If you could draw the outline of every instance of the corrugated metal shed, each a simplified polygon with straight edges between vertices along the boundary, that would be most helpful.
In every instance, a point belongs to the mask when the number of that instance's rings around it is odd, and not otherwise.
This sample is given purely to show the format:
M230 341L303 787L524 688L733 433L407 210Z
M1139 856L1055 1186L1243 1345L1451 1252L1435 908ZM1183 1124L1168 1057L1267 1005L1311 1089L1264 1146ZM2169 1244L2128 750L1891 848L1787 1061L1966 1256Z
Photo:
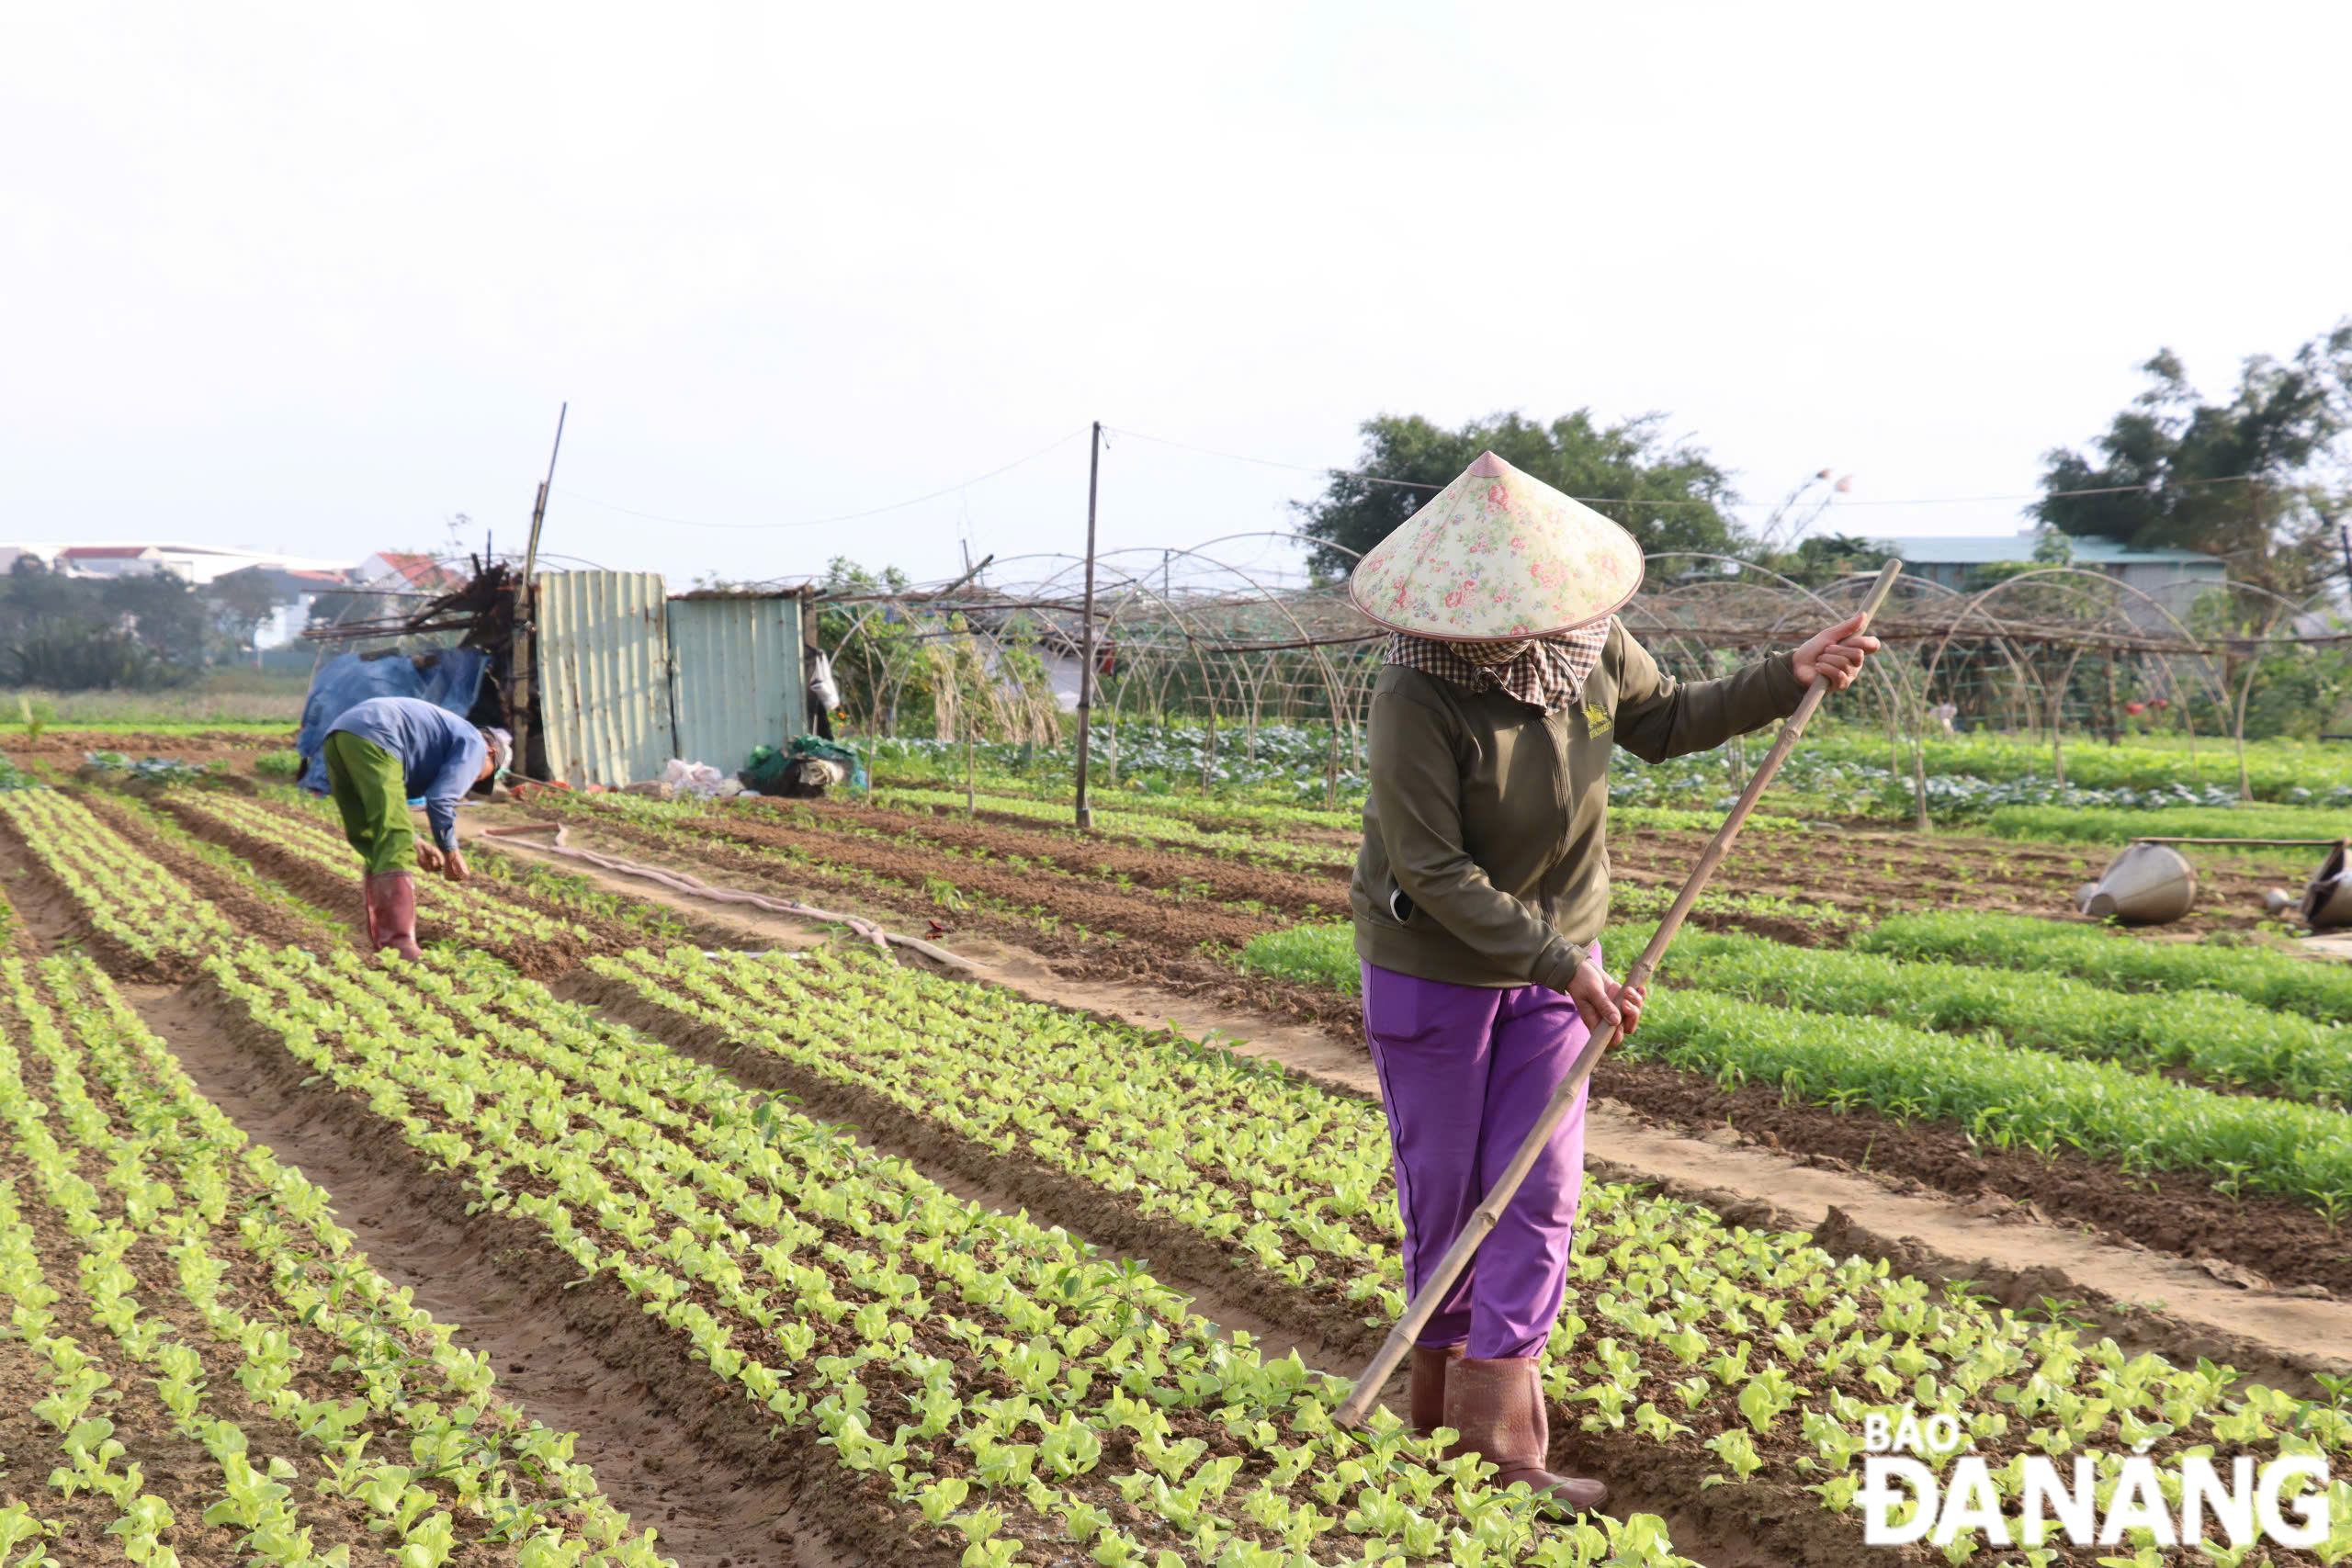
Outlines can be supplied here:
M799 600L790 597L713 597L672 600L668 607L672 665L672 696L680 757L710 764L730 776L743 767L756 745L782 746L804 728L805 685Z
M659 574L599 571L545 573L537 579L540 716L551 776L577 787L592 783L609 786L660 777L667 760L678 754L671 688L671 660L664 582Z

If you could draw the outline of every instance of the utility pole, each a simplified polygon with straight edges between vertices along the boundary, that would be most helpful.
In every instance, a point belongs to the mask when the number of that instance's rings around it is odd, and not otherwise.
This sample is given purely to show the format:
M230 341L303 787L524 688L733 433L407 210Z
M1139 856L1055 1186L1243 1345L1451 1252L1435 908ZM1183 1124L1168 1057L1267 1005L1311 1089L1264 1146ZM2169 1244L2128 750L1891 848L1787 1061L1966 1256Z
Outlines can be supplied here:
M1102 423L1095 420L1091 427L1081 635L1081 663L1078 707L1078 731L1076 750L1075 822L1080 829L1091 829L1092 813L1088 795L1091 715L1094 688L1095 662L1095 635L1094 621L1096 529Z
M568 409L568 401L561 404L547 475L537 490L528 536L522 578L516 592L511 638L511 666L509 688L509 728L513 739L513 771L528 778L529 709L532 689L536 558Z

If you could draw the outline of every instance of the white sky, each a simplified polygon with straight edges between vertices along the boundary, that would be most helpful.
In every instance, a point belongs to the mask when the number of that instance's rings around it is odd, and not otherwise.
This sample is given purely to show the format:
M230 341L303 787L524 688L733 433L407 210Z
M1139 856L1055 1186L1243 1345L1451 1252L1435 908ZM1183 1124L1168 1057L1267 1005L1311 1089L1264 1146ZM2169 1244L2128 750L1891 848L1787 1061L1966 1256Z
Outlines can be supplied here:
M446 544L453 512L518 547L560 400L572 405L545 547L605 566L757 577L817 571L836 552L934 579L959 570L958 538L1006 557L1083 543L1084 440L944 498L848 524L816 522L953 486L1075 434L1089 422L1291 464L1351 463L1366 415L1667 412L1766 502L1822 465L1855 473L1853 502L2030 491L2045 447L2086 440L2140 385L2135 365L2169 344L2211 392L2254 351L2287 352L2352 309L2342 62L2352 56L2352 6L2312 4L1755 5L520 6L11 5L0 26L0 538L172 537L327 556ZM1317 478L1125 439L1104 458L1105 544L1169 546L1287 523ZM2011 532L2007 502L1847 510L1826 525L1859 534Z

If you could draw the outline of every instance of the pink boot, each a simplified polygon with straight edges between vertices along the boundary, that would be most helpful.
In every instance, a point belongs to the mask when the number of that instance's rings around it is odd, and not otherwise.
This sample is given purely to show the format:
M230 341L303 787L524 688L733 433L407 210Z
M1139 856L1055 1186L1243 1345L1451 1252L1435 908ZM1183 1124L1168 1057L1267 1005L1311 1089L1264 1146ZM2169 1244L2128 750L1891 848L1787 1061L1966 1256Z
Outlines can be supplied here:
M1464 1357L1452 1365L1445 1382L1445 1424L1462 1434L1456 1451L1475 1452L1498 1467L1492 1483L1500 1488L1522 1482L1557 1506L1574 1511L1597 1509L1608 1500L1608 1487L1596 1480L1558 1475L1545 1469L1549 1434L1537 1357L1481 1359Z
M422 951L415 937L416 898L413 873L405 870L379 874L368 879L367 891L371 942L378 952L389 948L405 960L420 959Z

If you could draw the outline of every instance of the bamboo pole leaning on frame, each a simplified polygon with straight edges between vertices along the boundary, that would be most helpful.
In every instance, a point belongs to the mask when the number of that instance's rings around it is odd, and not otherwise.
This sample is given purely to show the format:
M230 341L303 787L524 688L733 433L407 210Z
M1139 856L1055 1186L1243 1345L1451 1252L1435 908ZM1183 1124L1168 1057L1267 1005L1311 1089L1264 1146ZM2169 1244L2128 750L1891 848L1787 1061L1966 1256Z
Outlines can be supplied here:
M1607 1037L1589 1040L1513 1158L1473 1213L1433 1275L1423 1281L1405 1314L1357 1381L1351 1395L1333 1416L1339 1425L1351 1428L1362 1425L1383 1385L1409 1352L1420 1332L1496 1224L1605 1052L1623 1040L1622 1024ZM1828 690L1826 676L1816 676L1698 862L1645 952L1627 972L1624 984L1645 987L1674 936L1732 846L1766 787L1793 748ZM1865 632L1900 574L1901 561L1889 559L1871 587L1860 609Z

